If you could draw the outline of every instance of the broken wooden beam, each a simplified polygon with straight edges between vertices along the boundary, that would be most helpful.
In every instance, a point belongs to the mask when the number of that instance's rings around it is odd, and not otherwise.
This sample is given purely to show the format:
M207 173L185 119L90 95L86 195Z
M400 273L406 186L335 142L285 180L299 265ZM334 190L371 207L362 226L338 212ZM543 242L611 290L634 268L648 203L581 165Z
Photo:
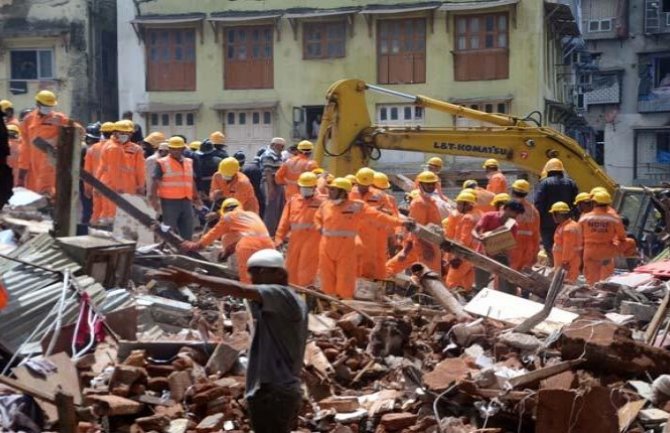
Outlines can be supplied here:
M667 316L670 303L670 285L667 283L665 283L666 292L664 297L661 303L655 313L644 335L644 341L650 344L655 340L656 336L664 318Z
M13 389L20 391L32 397L49 403L56 404L55 396L46 392L27 386L23 384L17 380L4 375L0 375L0 383L8 386Z
M434 231L422 225L416 225L415 234L421 239L435 245L440 245L442 249L448 251L462 259L468 261L475 267L481 269L498 276L521 288L529 291L538 296L544 298L547 294L550 284L549 280L543 276L537 275L529 276L510 268L483 254L479 253L456 242L444 238L442 234Z
M444 285L438 275L421 263L417 263L411 266L411 272L419 279L419 283L424 290L429 294L448 312L455 315L457 320L474 320L469 314L464 311L463 307L458 301Z
M577 359L558 363L550 366L538 369L523 375L514 377L508 380L509 385L513 388L522 387L559 374L585 362L583 359Z
M77 433L77 427L78 423L74 403L74 399L72 395L60 391L55 394L55 399L58 415L59 433Z
M562 288L566 273L566 271L561 268L555 273L548 291L544 306L542 310L525 320L514 328L512 332L523 333L528 333L536 326L548 318L559 293Z

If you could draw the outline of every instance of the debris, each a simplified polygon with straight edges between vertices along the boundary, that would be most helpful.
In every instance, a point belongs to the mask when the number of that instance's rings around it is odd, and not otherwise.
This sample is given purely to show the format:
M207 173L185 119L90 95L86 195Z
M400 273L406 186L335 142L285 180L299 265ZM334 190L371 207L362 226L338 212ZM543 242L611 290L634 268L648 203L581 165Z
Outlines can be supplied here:
M90 395L86 398L93 402L93 412L99 416L135 415L143 409L143 404L130 399L114 395Z
M410 426L414 425L417 420L417 415L411 413L404 412L400 413L392 413L384 414L381 419L381 424L389 431L397 431Z

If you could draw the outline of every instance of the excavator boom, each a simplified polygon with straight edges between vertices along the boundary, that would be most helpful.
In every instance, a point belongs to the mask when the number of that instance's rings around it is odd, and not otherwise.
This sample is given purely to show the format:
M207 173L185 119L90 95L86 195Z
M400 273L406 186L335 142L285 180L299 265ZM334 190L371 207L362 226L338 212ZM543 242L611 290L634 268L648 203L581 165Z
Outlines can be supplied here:
M548 127L535 126L526 120L507 115L486 113L424 96L415 96L367 84L360 80L349 79L336 82L329 89L316 148L316 160L329 171L339 176L354 172L368 163L371 155L377 150L394 150L486 158L493 158L512 164L537 175L541 174L545 164L551 158L561 158L569 176L575 180L582 191L588 191L596 186L603 186L613 194L617 185L586 152L579 144L572 139ZM447 127L441 128L419 127L383 127L372 125L365 98L366 90L385 93L409 101L418 106L489 123L496 126L486 127Z

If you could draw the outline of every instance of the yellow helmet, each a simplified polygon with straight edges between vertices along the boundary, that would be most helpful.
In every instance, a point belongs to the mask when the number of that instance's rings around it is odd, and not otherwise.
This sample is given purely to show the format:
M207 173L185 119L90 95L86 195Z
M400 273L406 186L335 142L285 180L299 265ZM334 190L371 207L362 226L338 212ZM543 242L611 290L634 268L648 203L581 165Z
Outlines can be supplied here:
M387 189L391 187L389 180L387 175L381 172L376 172L375 171L373 184L376 188L381 189Z
M443 167L443 162L441 158L437 157L431 157L427 162L428 165L432 165L441 168Z
M608 205L612 203L612 199L609 193L605 191L598 191L593 194L593 199L597 205Z
M216 132L211 133L209 138L213 145L220 145L225 143L225 136L222 132L218 131L214 131Z
M100 131L104 133L109 132L113 132L115 128L115 126L114 122L105 122L101 125L100 130Z
M567 203L561 201L554 203L551 207L548 213L568 213L570 212L570 208Z
M114 131L119 132L123 132L130 133L134 132L134 125L131 121L127 120L120 120L114 123Z
M241 210L242 210L242 206L239 200L238 200L234 198L228 198L223 201L223 202L221 206L220 213L221 215L225 215L227 213L239 208Z
M222 160L219 165L218 171L221 175L231 177L238 173L240 169L240 165L238 160L233 157L227 157Z
M202 143L201 141L193 141L189 143L189 148L194 151L195 151L199 150Z
M414 189L408 193L407 194L408 198L411 200L417 198L420 194L420 190L416 189Z
M158 148L159 144L162 142L166 141L164 134L160 132L152 132L142 140L150 144L151 144L152 148Z
M592 196L597 192L605 192L609 194L609 191L605 188L601 186L597 186L599 187L594 187L590 192L590 193Z
M18 126L14 124L10 124L6 126L7 130L10 131L14 132L18 134L20 134L20 130Z
M316 187L317 185L317 175L312 172L303 172L299 177L297 182L300 187Z
M582 192L578 194L577 195L573 204L576 205L581 202L588 201L592 201L592 197L590 193Z
M343 178L340 177L333 179L331 183L327 186L330 188L336 188L344 190L348 192L350 192L352 188L352 184L350 180L346 178Z
M470 179L463 181L462 189L469 189L467 188L473 189L477 188L478 184L476 180Z
M514 181L512 185L512 190L517 192L526 193L526 194L530 192L530 186L529 182L523 179L519 179L515 181Z
M496 206L499 204L503 203L503 204L508 202L512 199L511 198L508 193L500 193L495 195L491 203L491 206Z
M421 183L437 183L439 180L438 176L434 173L430 171L424 171L417 175L416 180Z
M564 171L564 166L561 160L557 158L551 158L546 164L544 168L544 171L548 172L557 171Z
M36 94L35 99L38 103L45 106L52 107L57 105L57 99L56 95L52 92L48 90L42 90Z
M482 166L482 168L499 168L499 162L495 159L487 159Z
M313 143L311 141L307 140L303 140L298 143L297 148L298 150L305 151L312 151L314 147Z
M323 168L318 167L314 169L313 168L312 173L313 173L317 175L320 175L326 172L325 171Z
M182 149L186 147L186 144L183 138L179 136L173 136L168 139L168 148L171 149Z
M369 186L374 183L374 179L375 171L367 167L362 167L364 168L360 168L356 174L356 180L357 184L364 186Z
M460 192L456 198L456 202L464 202L474 204L476 204L476 197L474 193L470 190L465 190Z
M6 110L10 108L13 108L13 105L11 101L4 99L6 100L0 100L0 111L4 112Z
M548 174L546 170L543 169L540 175L539 179L542 180L546 178Z
M357 179L355 175L351 174L349 174L344 177L349 180L352 185L355 185L357 183Z

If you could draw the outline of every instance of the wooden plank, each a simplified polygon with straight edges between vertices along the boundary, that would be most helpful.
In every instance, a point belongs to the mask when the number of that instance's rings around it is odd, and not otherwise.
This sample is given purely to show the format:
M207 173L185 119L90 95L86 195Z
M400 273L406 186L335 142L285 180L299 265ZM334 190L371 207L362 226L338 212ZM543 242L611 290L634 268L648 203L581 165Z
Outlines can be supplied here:
M644 335L644 339L647 344L651 344L654 340L663 319L667 314L670 303L670 289L666 283L666 293L662 301L653 317L651 322L648 327Z
M77 433L77 418L74 406L73 396L59 391L55 396L56 405L58 409L58 416L59 432L64 433Z
M578 359L559 363L543 368L538 369L524 375L518 376L511 379L507 382L514 388L523 386L548 378L569 370L578 365L583 363L586 360Z
M20 391L32 397L43 401L49 403L55 404L55 396L40 389L35 388L27 385L17 380L4 375L0 375L0 383L18 391Z
M79 175L81 152L80 147L77 142L77 130L71 120L67 126L62 126L59 130L58 144L56 150L57 154L56 163L56 188L54 212L54 231L56 237L72 236L76 235L78 194L79 188Z

